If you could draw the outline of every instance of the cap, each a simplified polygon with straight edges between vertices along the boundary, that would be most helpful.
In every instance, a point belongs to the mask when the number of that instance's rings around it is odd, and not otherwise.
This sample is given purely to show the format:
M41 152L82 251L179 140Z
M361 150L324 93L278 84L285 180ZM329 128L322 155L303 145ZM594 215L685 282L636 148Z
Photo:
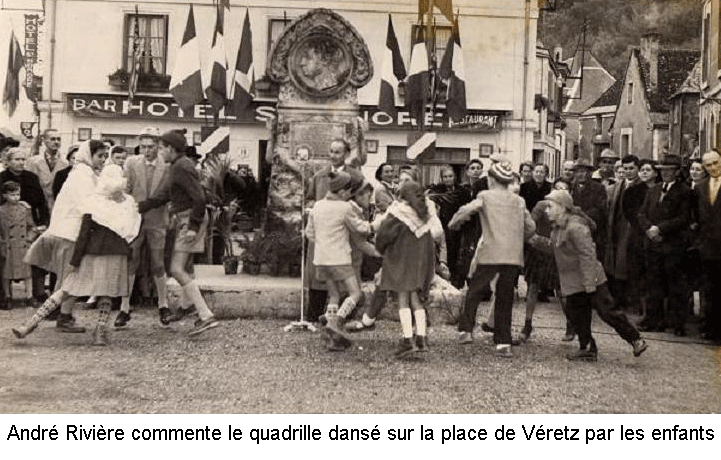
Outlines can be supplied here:
M509 184L513 179L513 170L510 162L508 161L501 162L492 164L489 170L488 174L492 177L499 182L503 184Z
M573 209L573 199L569 192L565 190L554 190L544 197L547 200L552 201L557 203L566 209Z
M336 172L330 172L328 175L329 179L328 184L329 190L334 193L342 189L348 185L351 181L351 175L343 171Z
M176 151L184 153L187 146L186 139L184 133L180 130L172 130L166 132L160 136L160 140L174 148Z

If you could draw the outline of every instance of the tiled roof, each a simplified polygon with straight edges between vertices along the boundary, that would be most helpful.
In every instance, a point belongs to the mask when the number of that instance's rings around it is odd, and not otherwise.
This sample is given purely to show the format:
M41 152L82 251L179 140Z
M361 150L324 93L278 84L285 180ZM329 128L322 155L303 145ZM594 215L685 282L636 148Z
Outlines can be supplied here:
M691 94L700 93L701 79L701 61L699 60L694 66L693 68L682 85L678 88L676 92L672 97L682 94Z
M596 107L613 106L617 106L620 100L622 94L623 88L623 80L617 80L614 84L605 91L591 106L591 108Z
M563 102L564 106L564 112L569 113L582 113L592 105L596 99L614 83L615 79L605 68L592 53L588 48L583 53L583 89L580 99L575 99L569 100L567 96ZM570 76L580 76L581 60L581 51L579 48L575 55L575 59L572 58L565 61L570 67L572 65ZM578 94L570 94L576 84L580 88L580 81L570 79L566 83L570 90L568 96L578 97Z
M700 52L694 50L660 49L658 52L658 87L656 91L649 90L649 64L641 55L640 50L636 48L633 52L635 53L641 66L641 74L648 102L650 106L651 112L666 112L670 109L669 100L674 93L679 89L686 79L689 73L700 58Z

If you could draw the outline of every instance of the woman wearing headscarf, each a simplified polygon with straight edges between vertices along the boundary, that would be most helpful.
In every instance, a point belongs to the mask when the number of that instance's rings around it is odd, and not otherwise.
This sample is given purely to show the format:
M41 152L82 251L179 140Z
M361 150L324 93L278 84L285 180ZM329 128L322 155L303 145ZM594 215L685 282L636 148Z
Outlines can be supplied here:
M98 175L102 169L107 158L108 150L103 142L96 140L90 140L81 144L76 155L76 163L56 199L48 228L30 247L25 257L25 262L39 267L56 274L59 287L71 269L70 262L74 249L75 243L79 233L89 191L94 191ZM60 305L61 311L57 321L57 326L62 332L83 333L85 328L76 326L72 313L72 302L63 302L67 296L59 288L39 308L27 324L12 330L17 338L23 338L35 329L40 322Z

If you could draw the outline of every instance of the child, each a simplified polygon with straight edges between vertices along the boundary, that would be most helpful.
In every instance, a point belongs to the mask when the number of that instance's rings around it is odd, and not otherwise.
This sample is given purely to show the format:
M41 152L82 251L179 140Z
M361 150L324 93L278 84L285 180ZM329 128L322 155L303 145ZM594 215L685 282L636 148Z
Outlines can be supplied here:
M394 355L398 358L403 358L417 351L428 352L426 312L419 298L419 292L427 292L434 274L435 266L435 248L431 228L433 224L432 219L437 217L430 215L422 188L417 182L409 181L400 186L398 200L389 206L386 217L381 224L376 237L376 247L383 255L381 282L377 289L396 292L398 297L399 313L403 337ZM413 318L416 325L416 337L413 341Z
M576 352L567 355L567 359L575 361L597 361L597 345L591 334L592 310L595 309L601 319L615 329L617 333L633 347L633 354L638 358L647 348L647 344L638 331L629 321L623 311L614 308L614 301L609 292L603 267L596 257L596 251L589 224L593 221L573 204L573 198L567 190L554 190L544 198L550 202L545 212L549 220L554 223L550 238L537 235L532 238L531 244L541 251L554 253L557 264L562 295L566 297L566 312L578 336L580 347Z
M351 195L351 176L344 171L328 173L328 192L324 198L316 202L310 212L306 231L309 241L319 243L314 245L313 261L318 279L327 283L329 297L326 312L327 328L330 333L329 351L340 351L350 346L350 341L342 331L342 324L347 316L352 312L362 295L356 273L353 269L349 231L364 234L370 233L371 229L370 223L358 217L348 200ZM348 296L339 308L340 292L342 286L348 292Z
M35 237L42 228L35 227L30 207L25 203L20 201L21 185L13 181L7 181L1 187L3 203L0 207L0 221L4 222L7 232L6 239L3 243L6 256L4 267L2 272L3 286L8 298L12 299L11 282L15 280L22 279L25 285L25 298L24 302L26 306L33 306L32 291L32 275L30 266L23 261L26 252Z
M109 160L109 164L114 164L119 166L124 169L126 160L128 155L124 147L120 146L114 146L110 149Z
M186 155L187 144L184 130L171 130L160 136L159 151L169 166L169 170L164 187L160 188L152 197L139 204L140 213L171 203L171 215L173 216L176 234L170 265L171 276L182 286L187 305L194 305L199 317L189 335L193 336L218 326L218 322L207 305L196 282L185 268L192 253L203 253L208 223L208 218L205 207L205 197L195 165ZM178 318L187 315L192 307L178 310Z
M98 300L98 322L93 334L94 345L104 346L108 344L106 323L112 306L112 297L128 296L128 260L130 253L130 242L137 237L140 228L141 218L134 199L125 193L127 182L119 165L108 165L103 170L99 177L94 196L88 201L70 264L75 268L63 281L62 290L69 296L96 296Z

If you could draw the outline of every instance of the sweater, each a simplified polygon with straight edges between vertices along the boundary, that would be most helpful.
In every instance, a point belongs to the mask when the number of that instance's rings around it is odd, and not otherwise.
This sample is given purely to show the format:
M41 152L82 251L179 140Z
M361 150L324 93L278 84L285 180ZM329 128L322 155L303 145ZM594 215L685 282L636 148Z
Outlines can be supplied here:
M308 239L316 243L314 247L313 262L315 266L330 266L351 265L352 261L349 231L365 234L369 234L371 230L370 223L358 217L349 202L335 199L333 194L329 194L328 197L316 202L310 212L306 231Z
M171 203L171 213L176 214L191 208L189 224L188 229L197 232L205 217L205 195L201 185L199 175L192 161L186 155L181 155L170 164L169 176L161 188L156 191L153 196L138 204L139 212L144 213L167 203Z

